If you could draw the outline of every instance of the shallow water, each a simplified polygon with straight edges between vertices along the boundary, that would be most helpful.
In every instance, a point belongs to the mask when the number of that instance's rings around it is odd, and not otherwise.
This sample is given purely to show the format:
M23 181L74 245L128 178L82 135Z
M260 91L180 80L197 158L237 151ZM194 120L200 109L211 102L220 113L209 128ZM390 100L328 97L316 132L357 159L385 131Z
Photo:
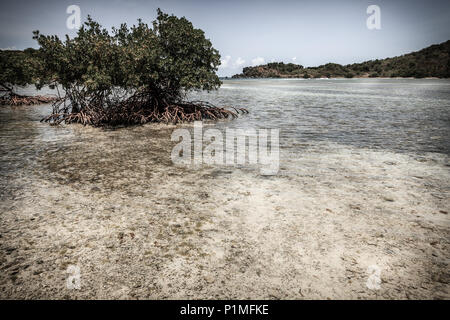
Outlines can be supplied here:
M434 298L449 298L449 276L448 272L450 191L450 80L353 79L347 80L268 80L226 80L218 92L192 94L190 98L207 100L216 104L247 108L251 112L234 120L207 124L207 128L280 129L280 172L274 176L263 176L251 166L224 167L220 165L181 168L171 163L170 154L175 143L170 140L173 130L180 127L192 129L191 123L180 126L154 124L109 130L73 125L50 126L38 121L52 111L49 105L0 108L0 267L0 297L5 298L93 298L328 298ZM85 290L68 292L64 285L66 266L73 264L81 266ZM383 273L383 289L376 293L365 286L367 266L380 265Z
M438 152L450 155L450 80L438 80L360 79L342 80L289 80L225 80L220 92L203 96L219 105L235 105L247 108L251 111L249 115L235 121L231 125L237 127L253 127L280 128L282 136L281 142L284 148L296 148L295 143L310 145L324 141L372 149L383 149L396 152Z
M347 80L276 80L266 79L264 80L225 80L220 90L216 92L190 94L190 98L210 101L217 105L244 107L251 112L232 121L219 122L214 127L224 130L226 128L275 128L280 129L280 141L282 152L282 161L317 149L322 150L324 144L346 146L399 153L409 153L420 155L429 152L450 155L450 80L351 79ZM154 132L155 128L170 140L171 127L148 125L144 128L127 128L116 131L108 131L74 128L64 126L53 127L37 122L45 115L51 112L50 106L2 108L0 112L0 135L3 161L8 156L20 155L21 159L14 160L21 162L27 158L22 155L34 155L48 148L68 147L88 137L92 130L98 139L100 134L112 142L134 140L148 141L159 135ZM24 91L32 93L34 89L30 88ZM153 152L149 147L145 152Z

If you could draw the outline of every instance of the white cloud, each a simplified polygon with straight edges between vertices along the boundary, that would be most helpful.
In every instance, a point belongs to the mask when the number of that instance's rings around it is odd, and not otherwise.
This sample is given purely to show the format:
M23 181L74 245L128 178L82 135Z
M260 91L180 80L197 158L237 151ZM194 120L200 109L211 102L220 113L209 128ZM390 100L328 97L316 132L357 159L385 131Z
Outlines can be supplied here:
M257 57L251 60L252 66L256 66L259 65L264 64L265 60L263 57Z
M16 50L18 49L14 46L10 47L4 48L0 48L0 50L6 51L9 50Z
M294 62L296 62L297 58L298 57L293 57L292 60Z
M245 60L240 57L238 57L234 64L235 67L239 67L245 63Z
M245 62L245 61L243 58L239 57L233 62L232 61L232 57L229 55L228 55L221 59L221 63L219 67L220 68L222 69L229 68L233 69L241 67Z
M224 59L221 59L221 63L219 67L220 68L226 68L228 67L231 60L231 56L230 55L226 55Z

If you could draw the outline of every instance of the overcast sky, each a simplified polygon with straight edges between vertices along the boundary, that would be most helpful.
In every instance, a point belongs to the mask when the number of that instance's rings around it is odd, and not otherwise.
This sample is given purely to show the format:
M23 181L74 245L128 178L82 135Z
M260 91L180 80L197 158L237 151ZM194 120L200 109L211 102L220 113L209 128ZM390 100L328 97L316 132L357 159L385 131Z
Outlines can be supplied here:
M28 1L20 0L2 1L0 15L0 48L23 49L29 47L37 47L32 37L32 31L38 29L44 34L74 35L76 31L66 28L66 21L69 16L66 12L68 5L79 5L83 22L88 14L107 28L120 25L121 22L134 23L139 17L149 23L156 17L156 8L160 7L163 11L188 18L195 26L204 30L207 36L221 53L223 63L218 74L225 77L242 71L242 67L274 61L294 62L307 66L314 66L330 62L334 62L344 64L399 55L421 49L432 44L443 42L450 39L450 1L446 0L329 0L259 0L220 0L196 0L106 0L72 1L58 0ZM368 30L365 22L369 16L366 11L369 5L378 5L381 12L381 29Z

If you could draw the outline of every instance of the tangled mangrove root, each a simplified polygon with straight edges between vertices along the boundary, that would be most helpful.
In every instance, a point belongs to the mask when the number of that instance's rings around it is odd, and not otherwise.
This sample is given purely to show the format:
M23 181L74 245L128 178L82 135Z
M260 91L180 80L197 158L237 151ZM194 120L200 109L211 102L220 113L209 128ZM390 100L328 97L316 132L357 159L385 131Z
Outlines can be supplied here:
M99 126L132 125L143 124L151 122L157 122L177 124L183 122L189 122L208 119L213 120L232 118L236 118L241 113L249 113L246 109L242 108L226 107L217 107L207 102L202 101L180 102L175 104L157 105L155 104L149 105L148 101L140 101L133 98L127 100L107 107L91 105L83 107L80 111L74 113L74 109L65 105L64 101L59 101L55 103L53 113L49 116L41 120L52 124L69 123L79 123L85 125Z
M40 104L51 103L56 101L60 99L56 97L46 96L39 96L41 95L33 96L25 96L13 94L9 95L5 95L0 97L0 105L9 105L13 106L26 105L35 105Z

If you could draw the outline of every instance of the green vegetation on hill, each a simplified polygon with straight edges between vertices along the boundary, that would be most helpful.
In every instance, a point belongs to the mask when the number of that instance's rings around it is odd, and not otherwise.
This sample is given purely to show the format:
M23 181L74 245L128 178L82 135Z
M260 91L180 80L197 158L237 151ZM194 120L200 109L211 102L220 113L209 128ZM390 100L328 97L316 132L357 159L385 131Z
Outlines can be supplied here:
M437 45L433 45L419 51L396 57L379 60L379 59L364 62L345 65L330 63L316 67L303 68L303 66L291 63L273 63L252 67L244 67L242 73L233 76L233 78L321 78L344 77L348 78L357 77L409 77L422 78L427 77L450 78L450 40Z
M271 63L255 67L247 67L243 68L243 74L247 77L261 77L268 78L272 77L274 78L288 76L293 76L297 77L299 73L303 70L303 66L291 63L286 64L282 62L278 63Z

